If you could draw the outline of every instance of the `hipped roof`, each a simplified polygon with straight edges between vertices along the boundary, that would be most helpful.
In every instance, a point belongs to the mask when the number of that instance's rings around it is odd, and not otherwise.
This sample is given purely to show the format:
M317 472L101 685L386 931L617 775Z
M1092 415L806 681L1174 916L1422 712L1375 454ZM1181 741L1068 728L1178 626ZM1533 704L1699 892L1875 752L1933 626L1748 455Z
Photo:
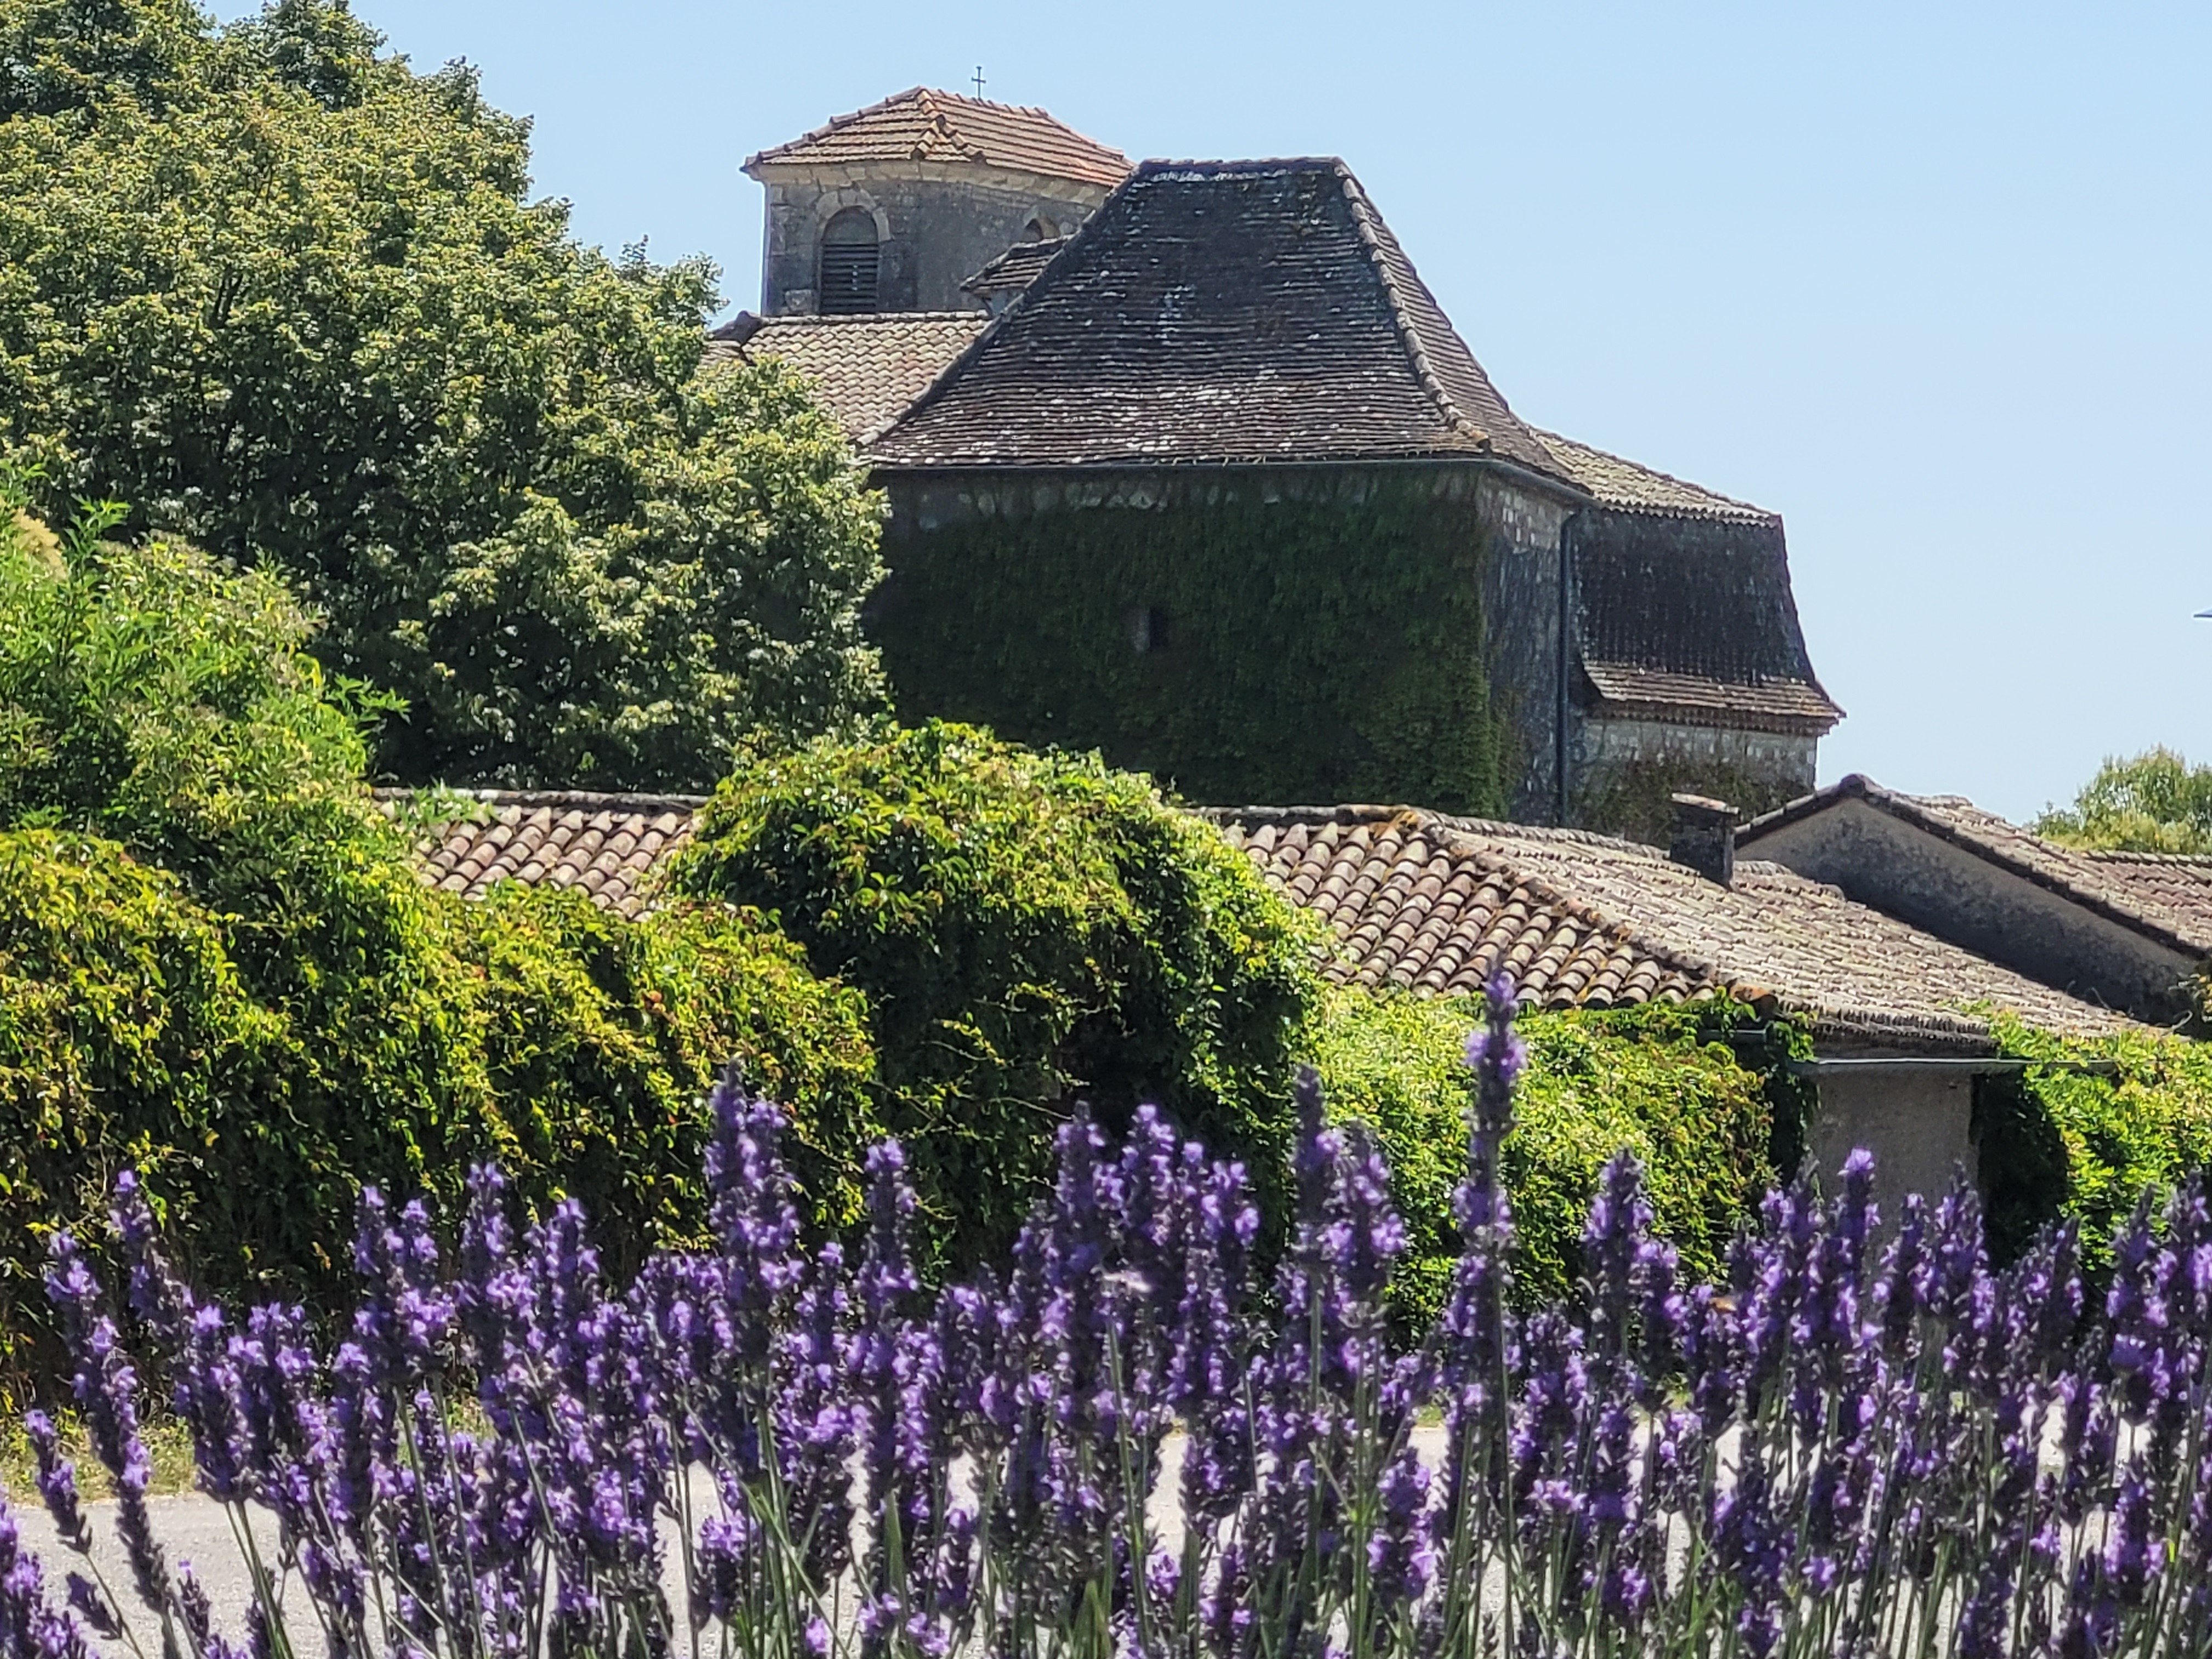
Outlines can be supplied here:
M910 161L983 165L1110 188L1127 176L1130 163L1123 154L1081 134L1039 107L1016 106L918 86L841 117L793 141L757 152L744 164L748 174L765 166Z
M1501 398L1346 167L1332 158L1258 161L1146 162L1098 209L1004 313L868 451L877 465L896 468L1072 466L1491 456L1564 480L1559 463Z

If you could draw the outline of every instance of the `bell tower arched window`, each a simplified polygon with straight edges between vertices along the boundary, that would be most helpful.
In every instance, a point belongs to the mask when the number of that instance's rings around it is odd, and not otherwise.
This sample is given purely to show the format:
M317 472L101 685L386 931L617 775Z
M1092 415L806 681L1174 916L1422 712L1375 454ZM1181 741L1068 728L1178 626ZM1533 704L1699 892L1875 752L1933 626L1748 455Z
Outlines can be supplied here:
M837 213L824 228L821 240L818 303L822 313L870 313L878 310L880 252L876 221L872 214L860 208L848 208Z

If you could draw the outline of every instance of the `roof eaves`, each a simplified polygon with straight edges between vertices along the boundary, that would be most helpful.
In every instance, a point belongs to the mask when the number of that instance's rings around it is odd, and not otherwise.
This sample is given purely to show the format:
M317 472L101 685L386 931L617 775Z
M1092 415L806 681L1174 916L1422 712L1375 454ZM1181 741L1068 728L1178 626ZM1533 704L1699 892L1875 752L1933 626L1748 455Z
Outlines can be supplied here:
M1610 493L1594 484L1582 484L1602 509L1632 515L1779 526L1782 514L1720 493L1661 470L1552 431L1530 427L1537 441L1572 474L1572 458L1558 456L1557 447L1585 454L1603 464L1625 469L1695 498L1675 503L1641 501Z

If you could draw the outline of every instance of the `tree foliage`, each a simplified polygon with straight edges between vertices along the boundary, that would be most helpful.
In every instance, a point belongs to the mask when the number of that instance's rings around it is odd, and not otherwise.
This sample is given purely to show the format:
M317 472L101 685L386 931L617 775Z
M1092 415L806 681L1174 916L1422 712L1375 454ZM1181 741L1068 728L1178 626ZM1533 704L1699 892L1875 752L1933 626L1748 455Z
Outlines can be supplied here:
M880 515L833 425L773 366L698 374L714 272L703 262L611 261L569 238L563 204L528 201L526 125L489 108L464 67L419 76L334 0L278 0L255 19L218 29L184 0L0 0L0 442L45 472L46 501L113 495L137 504L131 528L173 532L240 565L276 569L329 621L317 649L331 671L398 691L409 708L381 728L378 762L403 779L707 787L747 733L802 734L831 726L876 696L875 659L859 634L858 603L878 576Z
M2181 755L2161 746L2130 758L2107 757L2070 807L2049 809L2035 823L2037 833L2065 843L2089 848L2181 854L2212 854L2212 765L2190 765Z
M740 1060L758 1085L804 1103L798 1164L819 1223L836 1226L857 1212L860 1151L875 1132L864 999L812 975L798 950L753 915L723 906L670 906L636 924L601 914L580 893L514 888L479 903L426 888L409 862L409 839L364 782L361 697L327 681L305 652L312 624L274 578L234 573L176 540L103 541L99 512L57 538L19 509L0 507L0 1365L21 1364L40 1321L43 1233L94 1216L114 1170L135 1163L186 1227L210 1277L304 1292L328 1287L346 1260L354 1195L363 1182L456 1196L470 1163L495 1157L514 1169L532 1203L581 1195L607 1225L619 1261L703 1226L700 1098L724 1065Z

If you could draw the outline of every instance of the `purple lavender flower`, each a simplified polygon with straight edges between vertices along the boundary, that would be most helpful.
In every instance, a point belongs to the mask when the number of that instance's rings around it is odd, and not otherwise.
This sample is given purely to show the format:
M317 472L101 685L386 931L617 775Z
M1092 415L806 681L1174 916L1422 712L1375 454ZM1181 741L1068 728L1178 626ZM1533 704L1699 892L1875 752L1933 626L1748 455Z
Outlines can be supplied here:
M801 1265L795 1253L800 1224L779 1148L788 1120L775 1104L746 1092L734 1068L726 1073L709 1098L715 1127L706 1152L706 1175L713 1197L710 1219L728 1280L725 1291L732 1346L730 1358L755 1374L764 1370L770 1358L778 1315L800 1279Z
M35 1409L25 1414L24 1429L33 1449L37 1467L36 1483L59 1535L68 1547L80 1555L90 1553L91 1537L83 1516L74 1464L60 1455L58 1433L48 1413Z
M48 1294L60 1315L64 1338L75 1367L73 1389L92 1449L114 1484L118 1500L117 1530L132 1571L134 1587L149 1609L164 1612L172 1594L164 1553L153 1531L145 1497L151 1477L151 1462L138 1429L136 1372L121 1349L118 1331L105 1310L100 1288L70 1233L56 1232L48 1247L52 1262L46 1279Z
M354 1335L379 1386L408 1387L438 1369L444 1361L457 1312L455 1297L441 1281L438 1252L425 1206L418 1200L410 1201L393 1219L379 1189L370 1185L360 1193L353 1265L366 1290L354 1317Z
M1409 1445L1384 1468L1378 1488L1381 1517L1368 1542L1368 1565L1376 1597L1386 1606L1413 1602L1426 1590L1435 1571L1435 1552L1421 1525L1431 1477L1413 1448Z
M3 1499L0 1499L0 1652L28 1659L85 1659L87 1650L80 1627L70 1613L53 1609L46 1601L40 1563L21 1550L18 1524Z
M111 1206L111 1218L130 1265L129 1304L167 1352L173 1355L184 1347L189 1337L196 1306L194 1297L172 1267L161 1245L154 1216L136 1171L125 1169L116 1178Z

